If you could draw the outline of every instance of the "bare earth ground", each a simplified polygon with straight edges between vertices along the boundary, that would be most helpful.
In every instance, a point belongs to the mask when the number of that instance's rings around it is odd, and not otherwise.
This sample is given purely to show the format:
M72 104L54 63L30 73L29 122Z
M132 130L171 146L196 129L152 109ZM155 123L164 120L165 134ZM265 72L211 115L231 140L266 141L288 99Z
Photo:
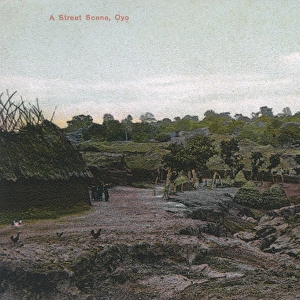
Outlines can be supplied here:
M129 187L115 187L110 190L110 202L93 202L93 207L85 214L60 218L61 219L24 223L20 228L13 228L9 225L0 227L0 266L1 276L0 299L188 299L300 299L299 278L299 258L294 258L284 255L265 253L241 240L230 235L218 236L211 234L179 234L184 229L198 227L206 222L185 217L188 207L178 202L182 196L199 201L208 201L205 193L214 193L213 197L226 193L235 193L234 189L196 193L186 192L174 197L173 202L161 198L161 188L157 187L156 195L152 189L137 189ZM99 239L94 239L90 233L91 229L98 230L100 227L102 231ZM18 244L14 246L10 238L11 234L15 236L17 232L21 232ZM63 232L62 238L57 236L56 232ZM17 276L14 285L12 276Z

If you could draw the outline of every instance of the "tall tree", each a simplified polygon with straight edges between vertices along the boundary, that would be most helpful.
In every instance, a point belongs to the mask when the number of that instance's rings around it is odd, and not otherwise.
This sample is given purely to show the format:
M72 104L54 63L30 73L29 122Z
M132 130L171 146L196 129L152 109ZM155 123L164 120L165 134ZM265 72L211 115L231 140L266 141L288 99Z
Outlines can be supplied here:
M275 169L280 163L280 155L278 154L272 154L269 159L269 163L268 167L267 167L270 173L272 178L272 182L274 183L275 182L274 177L273 169Z
M174 144L170 145L167 149L171 152L164 156L163 160L166 167L170 167L179 171L186 171L195 169L196 170L202 170L207 168L206 163L216 152L212 141L209 137L200 135L193 137L184 144Z
M103 123L109 121L113 121L114 119L113 115L109 113L105 113L103 117Z
M264 158L262 153L257 151L258 152L252 152L250 158L251 163L252 177L258 180L259 169L261 168L264 163Z
M124 132L122 124L117 120L108 120L110 121L105 121L102 126L104 127L107 141L120 141L125 140L125 132Z
M123 118L122 122L124 129L125 133L125 137L126 141L128 140L130 135L132 131L132 121L133 119L131 115L129 115L124 119Z
M233 177L235 177L235 173L239 171L242 167L241 162L241 156L239 153L239 149L238 140L234 138L233 138L228 141L221 141L220 148L221 146L221 156L224 161L230 168L232 172Z
M198 135L193 137L185 144L185 153L187 169L190 170L194 169L198 170L202 170L207 169L207 168L206 164L211 157L216 154L215 148L213 144L213 142L210 138L210 137L202 135Z
M185 154L184 147L182 143L180 144L174 143L169 145L168 145L166 149L169 150L169 153L165 154L163 157L163 162L165 167L168 167L174 170L180 171L185 169L185 160L184 158Z
M71 121L67 121L68 126L67 129L68 131L75 130L77 129L86 127L92 125L93 121L93 119L90 115L86 115L80 114L82 115L73 116Z
M147 142L152 139L156 139L155 138L159 133L159 129L155 126L152 125L148 123L133 123L132 130L132 137L133 141L138 142Z
M152 123L156 121L156 120L154 116L151 112L146 112L146 113L140 116L140 119L142 123Z

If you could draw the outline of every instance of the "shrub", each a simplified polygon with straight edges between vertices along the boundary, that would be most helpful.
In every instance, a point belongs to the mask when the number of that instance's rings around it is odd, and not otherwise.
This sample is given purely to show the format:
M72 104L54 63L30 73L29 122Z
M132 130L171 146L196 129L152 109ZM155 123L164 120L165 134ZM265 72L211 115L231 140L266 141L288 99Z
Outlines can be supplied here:
M246 180L244 175L242 171L239 171L235 177L234 180L234 185L237 186L241 186L245 184L246 184L247 180Z
M238 203L239 204L255 208L257 208L261 207L262 203L262 197L258 190L256 188L255 184L251 181L249 181L240 188L237 192L234 197L234 202Z
M262 207L268 209L276 209L281 207L290 205L287 199L285 192L281 190L280 186L278 184L274 184L267 190L263 192L262 197Z

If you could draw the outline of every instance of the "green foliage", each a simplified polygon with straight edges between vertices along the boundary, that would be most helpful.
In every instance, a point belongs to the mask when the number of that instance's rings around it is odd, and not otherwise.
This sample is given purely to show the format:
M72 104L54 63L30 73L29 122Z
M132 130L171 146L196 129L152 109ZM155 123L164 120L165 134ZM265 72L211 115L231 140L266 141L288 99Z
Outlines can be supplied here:
M259 141L260 144L264 145L268 145L277 146L278 144L278 138L280 131L281 122L276 118L266 118L265 116L266 121L266 125L264 127L261 135Z
M233 184L233 180L229 177L231 176L227 176L223 179L222 184L224 186L232 186Z
M262 145L269 145L276 146L278 145L278 141L279 129L282 123L278 118L267 116L262 116L258 118L247 124L245 124L240 133L239 138L242 139L248 139L253 141Z
M113 115L109 113L105 113L103 116L103 123L111 121L114 121L114 119Z
M234 179L234 183L237 185L241 185L246 183L248 181L245 178L245 177L242 171L239 171L235 177Z
M10 224L12 220L16 219L16 218L26 222L27 221L46 219L55 219L59 218L63 216L78 214L84 213L90 209L90 206L84 203L78 203L72 207L64 209L60 209L50 208L46 209L36 208L30 208L26 210L7 212L0 212L0 224Z
M262 207L268 209L276 209L281 208L281 207L290 205L284 192L285 191L282 191L279 185L275 184L274 184L267 190L263 192L262 197Z
M67 121L68 126L67 127L65 130L68 131L72 131L76 130L80 128L88 127L88 126L92 125L93 120L91 116L89 115L76 115L78 116L74 116L71 121Z
M184 170L191 170L193 169L202 170L207 168L206 164L208 161L216 152L213 145L213 141L208 137L202 135L198 135L190 139L185 145L179 144L175 144L169 145L167 149L170 150L170 153L164 156L163 160L166 167L170 167L179 171Z
M272 169L277 167L280 163L280 155L278 154L272 154L269 159L269 163L268 168L270 172Z
M93 139L106 141L125 140L132 140L138 142L146 142L152 139L164 142L168 140L167 136L172 132L191 131L200 128L207 128L210 133L217 135L234 135L238 140L248 139L260 145L270 145L274 147L289 145L300 142L300 113L293 116L274 116L269 113L262 113L258 118L259 113L251 119L249 118L236 117L236 119L231 118L230 113L217 113L212 110L205 111L203 120L199 121L197 116L187 115L181 119L177 116L173 122L169 118L165 118L161 121L156 121L152 113L147 112L141 116L141 122L134 123L131 114L120 123L110 114L105 114L103 118L104 120L103 124L88 130L84 134L84 140ZM92 126L92 116L78 115L68 122L68 127L64 130L71 131L81 128L88 128ZM266 107L260 107L265 112L273 110ZM110 123L110 125L101 129L99 126L106 126L105 123Z
M91 140L104 141L106 140L106 136L105 129L102 125L94 123L89 127L89 128L83 131L82 135L84 140Z
M156 120L154 116L151 112L146 112L146 113L141 115L140 117L140 121L143 123L152 123L156 121Z
M280 130L278 138L280 145L289 145L293 143L300 142L300 123L286 123L288 124L284 124L279 130Z
M164 133L161 133L159 134L154 138L158 141L161 142L166 142L170 140L171 139L169 135Z
M298 154L297 154L294 159L297 164L300 164L300 155Z
M175 187L176 187L188 182L188 178L187 180L186 175L185 177L181 171L178 176L175 178L174 183Z
M155 126L145 122L146 123L133 123L132 130L132 137L133 141L143 143L143 142L147 142L152 139L156 139L155 138L159 133L159 129Z
M108 141L121 141L126 139L125 132L125 131L122 125L119 121L115 120L111 120L104 122L102 126L103 126L105 134L105 140Z
M262 197L258 190L257 190L255 185L252 181L248 181L247 183L240 188L237 192L234 197L234 201L239 204L255 208L260 208L262 204Z
M83 140L87 140L108 141L121 141L126 139L126 137L124 127L119 121L115 120L108 120L110 121L105 121L102 125L100 124L93 123L90 127L83 131Z
M208 110L210 111L206 111L204 115L205 117L200 123L202 128L203 127L207 127L211 133L220 134L237 134L240 132L244 125L244 121L240 120L236 120L232 119L228 113L224 113L218 114L213 111L214 110Z
M190 131L194 129L200 128L204 126L200 123L195 121L196 120L188 119L181 119L177 121L170 123L164 123L160 126L159 130L163 133L167 134L170 132L171 132Z
M251 165L251 169L253 177L257 180L257 177L259 173L259 169L261 168L264 163L264 158L262 153L258 151L254 152L252 152L250 157Z
M246 124L244 125L240 133L239 138L242 139L247 139L252 141L258 144L263 131L263 128L259 126L258 126L256 122L252 122L248 124Z
M213 141L208 137L202 135L198 135L190 139L185 145L185 154L187 159L187 165L188 169L192 169L194 168L199 170L204 169L206 169L206 164L210 157L217 153L216 152L213 145Z
M227 141L222 140L220 145L221 151L221 156L226 164L230 167L233 172L234 174L236 170L240 171L241 167L241 157L238 152L239 152L239 149L238 140L234 138Z
M179 144L173 143L175 144L171 144L165 149L169 150L169 153L165 154L163 157L163 161L165 166L175 170L184 170L185 168L185 160L184 155L185 157L185 152L183 144Z

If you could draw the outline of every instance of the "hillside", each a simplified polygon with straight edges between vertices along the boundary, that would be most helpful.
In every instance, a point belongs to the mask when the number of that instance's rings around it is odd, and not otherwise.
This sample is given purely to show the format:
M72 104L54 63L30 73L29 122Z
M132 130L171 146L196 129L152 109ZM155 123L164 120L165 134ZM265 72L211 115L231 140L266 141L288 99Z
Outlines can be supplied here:
M74 144L74 146L81 154L84 160L88 166L93 168L104 181L123 184L142 181L153 183L155 179L153 174L159 166L163 166L163 156L169 152L166 148L172 142L152 142L146 143L124 142L108 142L87 141ZM276 147L269 145L266 146L260 145L247 139L243 139L239 141L239 152L242 158L242 162L244 166L243 171L250 175L251 169L251 162L250 157L252 152L262 152L265 158L265 162L262 166L260 171L264 174L268 174L268 159L274 154L280 154L280 163L276 168L285 170L285 177L289 180L293 182L298 182L296 172L300 166L296 163L295 159L300 153L300 149L296 148ZM217 170L221 175L226 170L230 170L229 166L225 164L218 153L207 162L208 172L202 173L206 176L212 177L213 173ZM220 151L220 145L221 141L231 140L229 135L211 135L216 151ZM288 179L291 175L296 178Z

